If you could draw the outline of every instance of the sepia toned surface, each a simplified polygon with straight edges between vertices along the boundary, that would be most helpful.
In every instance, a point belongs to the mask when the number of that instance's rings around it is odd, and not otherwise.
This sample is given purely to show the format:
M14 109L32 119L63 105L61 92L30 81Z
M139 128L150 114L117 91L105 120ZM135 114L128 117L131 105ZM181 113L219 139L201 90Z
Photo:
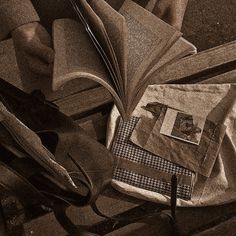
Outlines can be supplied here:
M214 0L204 1L190 0L185 22L183 30L187 39L194 43L200 51L236 39L235 26L235 2L230 0ZM193 233L193 235L212 235L216 236L227 235L235 235L235 218L230 219L230 215L236 215L236 207L234 203L229 205L202 209L179 209L177 212L181 233L188 235L202 225L206 225L210 222L210 230L202 228L203 233ZM233 62L235 60L236 50L235 52L236 45L233 43L227 46L222 46L218 49L195 56L177 64L180 66L182 74L178 77L177 69L177 65L171 67L173 72L172 79L192 76L207 69ZM110 100L109 94L106 93L104 89L96 89L94 84L89 85L95 89L89 93L89 86L84 86L82 82L79 86L85 92L71 95L74 88L74 85L66 95L65 91L58 92L55 96L65 111L76 117L80 113L87 112L103 104L107 104ZM165 221L162 221L158 218L153 221L151 226L143 223L139 223L118 229L108 235L161 235L166 236L171 234L170 230ZM59 226L52 213L25 224L26 235L32 235L36 236L47 235L66 235L65 231ZM116 200L111 196L101 198L101 208L109 214L116 214L141 204L140 201ZM103 219L94 215L90 208L77 209L73 207L67 210L69 215L76 224L91 224L101 222ZM76 122L81 123L95 138L99 129L95 132L93 123L97 124L101 122L104 126L99 126L100 130L100 139L104 139L104 130L106 119L99 114L97 115L90 115ZM206 73L208 77L208 81L221 81L221 83L226 81L235 82L236 75L236 71L232 69L224 72L217 72L213 75L209 76L209 72ZM6 78L8 75L7 71L3 72L9 64L4 60L4 67L0 67L2 72ZM114 193L116 197L121 197L118 193ZM219 19L220 26L218 26L216 19ZM229 219L225 222L227 215L229 215ZM214 55L219 57L217 62ZM201 64L201 68L195 66ZM102 100L105 93L105 101ZM216 79L211 79L214 75ZM186 26L187 22L192 22L190 23ZM215 224L213 222L218 219ZM12 75L12 69L10 75Z
M64 109L66 113L70 114L77 119L77 122L87 129L93 137L99 136L99 140L104 140L104 128L93 126L92 123L99 124L106 124L106 119L101 118L99 114L95 115L98 111L95 107L100 107L99 110L104 111L101 104L106 104L110 101L108 95L103 99L105 90L98 88L92 84L84 86L81 82L80 87L81 92L71 94L74 89L74 86L67 91L62 91L53 97L57 101L58 105ZM187 209L178 209L177 215L181 232L189 235L189 232L195 232L199 227L203 227L203 230L216 225L220 222L224 225L224 220L230 218L231 214L236 214L235 204L231 204L218 207ZM191 76L193 72L197 73L200 71L207 71L209 62L213 59L211 55L226 55L219 59L216 65L223 65L229 63L233 60L227 52L229 47L231 54L235 53L236 43L233 42L228 45L223 45L219 48L213 49L205 52L200 55L195 55L185 60L177 65L183 67L182 71L185 77ZM132 213L134 208L142 204L142 201L130 198L114 191L114 195L110 194L101 197L99 201L99 205L102 210L111 216L130 209ZM150 226L146 224L138 223L133 225L129 225L125 227L109 229L114 232L108 235L138 235L137 232L141 235L149 233L149 235L162 235L164 236L171 235L170 228L167 228L166 221L162 221L158 218L153 220L153 224ZM60 227L52 214L48 214L24 224L26 235L42 236L40 235L66 235L65 231ZM95 215L89 207L80 209L72 207L68 210L68 214L76 224L92 224L99 223L100 230L104 232L108 230L103 224L104 219ZM213 75L209 73L209 78L213 81L225 81L224 78L231 79L231 82L235 82L234 69L227 72L217 72L217 74ZM150 203L143 206L146 209L153 209L156 205ZM227 223L227 229L232 232L233 228L230 219ZM197 68L196 65L204 61L205 66ZM214 60L210 66L214 69ZM172 79L179 78L177 74ZM141 206L139 214L143 212ZM215 230L212 235L217 235ZM184 66L187 62L188 66L187 68ZM96 104L98 98L101 100ZM101 133L98 136L99 128ZM1 67L2 70L7 67ZM192 70L189 69L192 65ZM225 76L228 74L232 76Z

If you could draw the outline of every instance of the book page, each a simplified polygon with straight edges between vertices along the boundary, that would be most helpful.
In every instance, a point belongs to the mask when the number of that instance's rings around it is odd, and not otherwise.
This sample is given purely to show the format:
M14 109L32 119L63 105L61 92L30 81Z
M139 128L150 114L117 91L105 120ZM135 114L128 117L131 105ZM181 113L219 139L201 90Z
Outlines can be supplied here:
M121 7L123 3L122 0L121 1L115 0L106 0L106 1L111 7L117 11L119 11L119 10Z
M148 85L153 84L157 84L159 83L158 78L158 74L162 68L163 68L169 64L172 63L178 59L179 59L188 55L195 54L197 51L196 47L192 44L183 38L181 36L170 48L166 53L149 72L142 81L140 81L139 85L136 87L135 94L133 97L131 110L134 109L141 98L146 89Z
M93 37L93 43L97 45L96 49L97 48L104 61L104 62L108 68L117 90L119 95L122 96L123 92L122 90L123 86L120 85L119 80L118 78L120 74L119 67L116 56L108 35L105 28L104 24L88 3L87 0L79 0L77 6L78 7L86 22L87 31L90 36L91 36L91 32L95 37L94 39ZM88 28L89 25L89 30Z
M110 5L103 0L98 1L96 0L90 0L90 4L93 9L102 21L106 29L106 31L111 42L119 65L120 73L120 83L123 84L124 89L124 91L126 87L127 65L127 28L125 20L125 18L111 7Z
M57 90L71 80L79 78L86 78L91 79L99 83L108 89L114 98L117 105L119 109L123 113L124 108L115 88L112 80L100 56L92 42L89 37L84 27L78 22L74 20L70 19L60 19L53 22L53 36L55 55L53 76L52 85L53 90Z
M196 54L197 52L197 48L191 43L186 40L182 37L180 37L170 48L166 53L149 72L146 76L146 78L151 77L152 77L150 83L157 83L159 82L155 80L156 76L152 74L155 73L157 76L157 70L160 70L162 67L174 62L175 61L186 56Z
M139 85L138 89L135 91L137 91L142 88L145 84L154 84L158 83L158 74L160 70L169 64L174 62L175 61L188 55L191 55L197 53L197 50L195 46L191 43L184 39L185 38L180 37L169 49L163 56L154 66L148 73L143 80Z
M128 101L129 102L128 106L130 106L131 98L136 87L139 83L144 77L148 70L150 70L161 57L169 48L181 35L181 33L171 26L161 20L157 17L151 13L130 0L126 0L122 6L119 12L125 17L127 23L128 29L128 70L127 75L129 96Z

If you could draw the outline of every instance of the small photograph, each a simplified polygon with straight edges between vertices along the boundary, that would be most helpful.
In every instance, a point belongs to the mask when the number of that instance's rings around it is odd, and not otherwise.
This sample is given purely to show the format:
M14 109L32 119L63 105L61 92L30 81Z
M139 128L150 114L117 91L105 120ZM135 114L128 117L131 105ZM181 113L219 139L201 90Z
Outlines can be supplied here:
M202 117L194 115L189 114L172 109L168 108L161 128L160 133L168 136L188 142L194 144L198 145L200 142L206 119Z

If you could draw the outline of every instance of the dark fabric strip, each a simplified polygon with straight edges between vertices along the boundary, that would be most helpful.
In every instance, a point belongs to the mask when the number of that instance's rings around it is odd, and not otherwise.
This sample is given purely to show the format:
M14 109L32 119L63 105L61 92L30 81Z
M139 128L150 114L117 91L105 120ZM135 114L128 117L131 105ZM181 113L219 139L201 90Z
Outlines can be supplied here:
M171 183L171 180L172 174L167 173L156 169L151 168L147 166L136 163L123 158L118 158L118 168L123 169L125 169L139 174L145 176L149 177L153 179L159 180L163 182L166 182ZM178 185L185 185L192 186L192 176L179 175L175 175L177 176L177 181Z

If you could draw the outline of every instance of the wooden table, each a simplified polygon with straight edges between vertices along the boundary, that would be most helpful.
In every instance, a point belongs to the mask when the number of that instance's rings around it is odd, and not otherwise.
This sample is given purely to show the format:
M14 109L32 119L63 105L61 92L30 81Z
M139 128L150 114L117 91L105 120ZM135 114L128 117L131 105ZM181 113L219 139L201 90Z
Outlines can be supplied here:
M73 117L77 124L83 128L93 137L101 142L105 141L106 126L108 115L112 106L112 100L110 95L107 90L92 81L84 80L80 80L70 83L64 90L51 94L50 99L60 107L61 111ZM156 79L156 83L236 83L236 41L223 45L182 59L170 65L161 72ZM222 235L222 231L226 235L236 235L235 223L236 209L236 203L232 203L227 205L215 207L193 208L183 208L177 209L177 217L180 233L182 235ZM149 220L150 225L142 222L137 222L131 225L126 225L126 223L115 224L98 216L88 207L79 208L71 207L67 211L73 222L79 225L88 225L91 231L97 232L103 235L152 235L171 235L171 229L165 220L159 217ZM165 206L139 200L122 194L117 192L110 187L98 200L98 204L102 211L111 216L119 214L123 216L138 215L151 211L155 208L160 209L167 208ZM58 225L52 213L35 218L40 215L36 212L31 220L24 224L25 235L66 235L65 231ZM20 87L18 71L15 60L11 41L4 42L5 47L0 47L0 76ZM12 71L5 71L6 65L12 64ZM231 227L231 234L227 234L227 229Z

